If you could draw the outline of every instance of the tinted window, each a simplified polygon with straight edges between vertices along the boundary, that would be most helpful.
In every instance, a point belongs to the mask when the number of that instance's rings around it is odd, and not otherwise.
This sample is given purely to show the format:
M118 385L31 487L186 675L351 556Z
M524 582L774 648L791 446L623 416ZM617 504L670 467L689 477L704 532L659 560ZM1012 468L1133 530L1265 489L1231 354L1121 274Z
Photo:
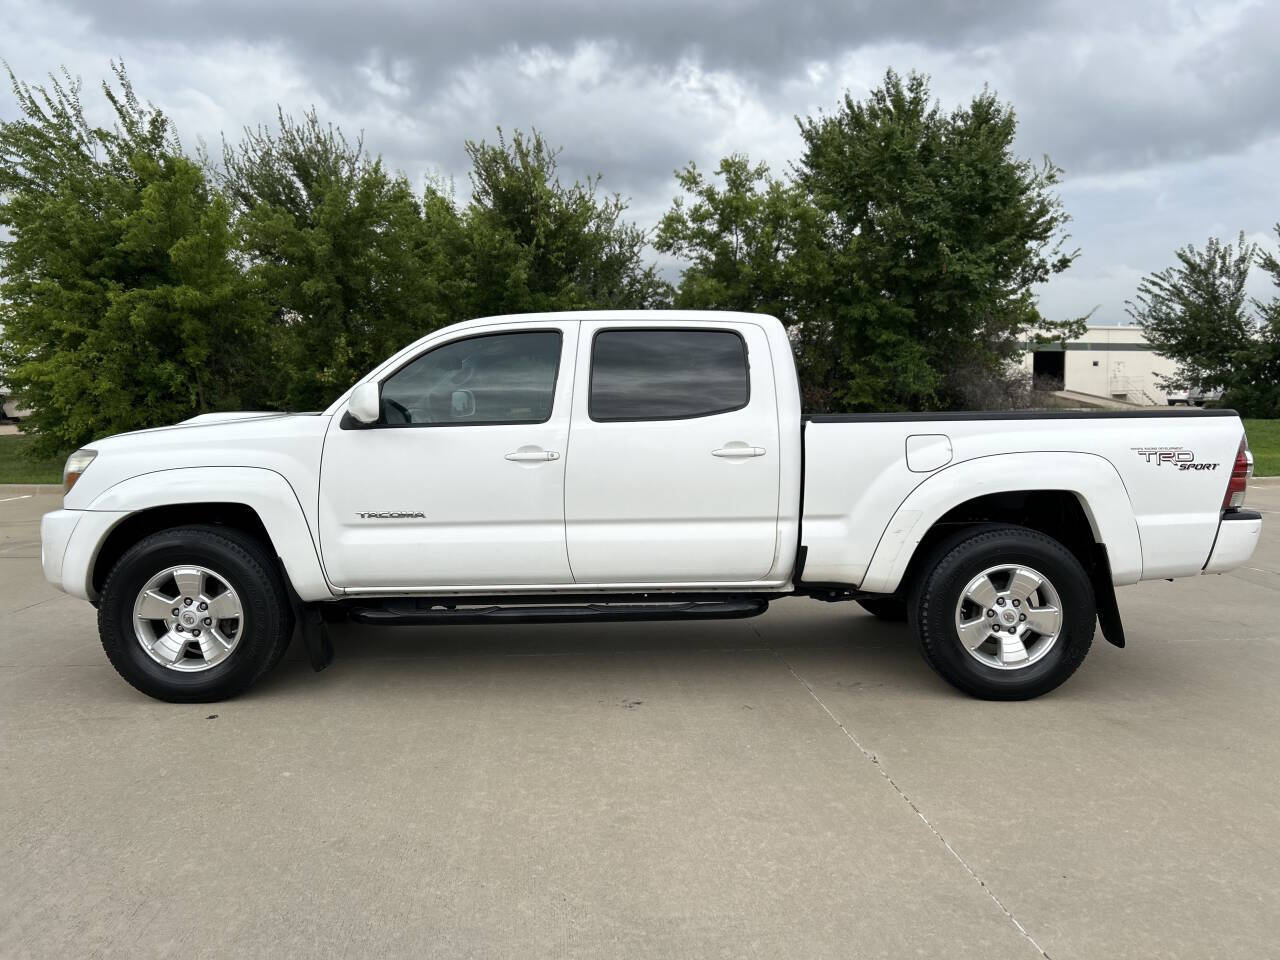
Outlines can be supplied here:
M559 331L534 331L480 336L446 344L423 355L392 375L382 386L382 422L390 425L413 424L539 423L550 419L562 341Z
M667 419L696 417L736 410L746 405L748 398L748 371L745 344L740 336L734 332L704 330L620 330L599 332L594 339L588 415L595 421Z

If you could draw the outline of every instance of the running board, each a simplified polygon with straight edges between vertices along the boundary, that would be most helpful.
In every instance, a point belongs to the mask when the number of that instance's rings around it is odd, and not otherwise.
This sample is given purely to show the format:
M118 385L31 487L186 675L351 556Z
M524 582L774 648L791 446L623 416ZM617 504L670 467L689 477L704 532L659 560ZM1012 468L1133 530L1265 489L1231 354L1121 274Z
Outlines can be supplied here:
M593 603L570 605L477 606L473 607L446 606L423 600L391 600L377 606L354 606L349 609L349 619L362 624L394 626L444 624L547 623L649 621L747 618L762 614L768 609L768 599L749 598L706 601L655 603Z

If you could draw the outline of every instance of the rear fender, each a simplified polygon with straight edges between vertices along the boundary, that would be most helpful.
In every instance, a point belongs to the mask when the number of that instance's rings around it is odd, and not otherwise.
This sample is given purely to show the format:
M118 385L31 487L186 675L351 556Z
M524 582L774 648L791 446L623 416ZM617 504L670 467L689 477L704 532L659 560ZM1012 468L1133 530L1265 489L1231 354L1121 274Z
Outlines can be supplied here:
M1132 505L1122 479L1109 461L1092 453L1034 452L995 455L968 460L943 469L915 488L894 513L874 552L860 590L887 594L897 590L909 565L926 534L948 511L970 500L989 494L1026 491L1064 490L1077 496L1089 521L1094 542L1106 545L1113 585L1136 583L1142 575L1141 541Z

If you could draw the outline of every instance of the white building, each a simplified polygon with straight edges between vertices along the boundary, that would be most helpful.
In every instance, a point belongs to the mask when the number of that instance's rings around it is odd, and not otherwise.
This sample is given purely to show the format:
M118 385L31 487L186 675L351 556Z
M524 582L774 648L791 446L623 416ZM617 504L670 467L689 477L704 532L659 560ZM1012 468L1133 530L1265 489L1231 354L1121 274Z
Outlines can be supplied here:
M1081 338L1064 343L1030 344L1023 359L1024 368L1035 376L1038 382L1057 379L1062 385L1059 389L1110 399L1148 405L1165 405L1167 393L1158 384L1159 379L1174 372L1176 365L1172 360L1155 353L1148 343L1141 328L1135 325L1089 325Z

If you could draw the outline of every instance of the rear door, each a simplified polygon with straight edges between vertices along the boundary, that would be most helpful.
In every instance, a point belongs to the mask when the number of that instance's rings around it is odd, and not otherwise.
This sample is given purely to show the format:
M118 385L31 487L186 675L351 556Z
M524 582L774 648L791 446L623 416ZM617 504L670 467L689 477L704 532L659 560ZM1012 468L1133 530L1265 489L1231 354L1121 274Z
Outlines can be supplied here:
M747 582L764 578L773 564L777 538L779 482L779 432L773 373L764 330L755 324L675 321L626 326L604 321L583 321L580 331L565 493L566 538L572 575L578 583L653 583Z

